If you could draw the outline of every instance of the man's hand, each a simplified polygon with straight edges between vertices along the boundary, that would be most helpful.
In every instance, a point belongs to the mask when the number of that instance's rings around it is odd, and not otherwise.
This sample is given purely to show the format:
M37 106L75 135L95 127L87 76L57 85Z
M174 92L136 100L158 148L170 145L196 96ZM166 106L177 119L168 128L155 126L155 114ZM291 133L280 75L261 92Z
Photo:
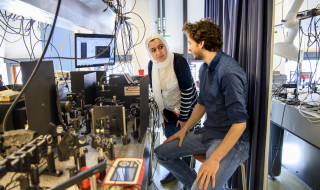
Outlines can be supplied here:
M163 118L165 122L169 122L168 121L164 114L163 113ZM162 122L162 127L165 128L165 124L163 123Z
M210 179L212 180L212 186L214 189L216 180L215 177L217 172L219 168L220 162L229 152L232 149L243 133L246 127L246 122L241 122L243 123L236 123L232 124L232 125L228 132L220 144L210 156L207 161L204 162L199 169L199 171L196 179L195 182L196 186L199 182L199 188L202 189L202 188L207 189ZM200 180L201 177L201 182Z
M185 126L186 122L185 122L178 120L176 126L177 127L179 127L180 124L180 129L181 129Z
M182 143L182 142L184 139L186 134L186 130L181 129L181 130L178 131L178 132L171 136L166 140L163 142L165 143L169 142L175 139L180 139L179 142L179 147L181 147Z
M215 186L215 177L217 172L219 168L219 161L215 159L210 159L210 158L207 160L200 166L197 177L195 181L196 186L199 182L199 187L199 189L207 189L211 178L212 182L212 188L216 187ZM200 184L199 181L200 179L201 178Z

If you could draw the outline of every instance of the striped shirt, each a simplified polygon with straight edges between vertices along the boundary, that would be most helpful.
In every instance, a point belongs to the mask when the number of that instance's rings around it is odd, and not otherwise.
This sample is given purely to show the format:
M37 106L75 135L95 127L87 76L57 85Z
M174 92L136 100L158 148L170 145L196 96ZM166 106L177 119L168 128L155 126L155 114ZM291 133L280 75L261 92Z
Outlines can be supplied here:
M181 90L180 109L179 120L182 121L187 121L191 114L195 105L197 104L197 94L195 84L191 74L190 68L185 58L178 54L174 53L174 70L179 84L180 92ZM148 68L150 86L151 86L152 89L152 65L153 65L152 61L149 61ZM170 118L174 117L174 115L171 111L167 110L164 110L164 113L169 121L170 121L169 117Z

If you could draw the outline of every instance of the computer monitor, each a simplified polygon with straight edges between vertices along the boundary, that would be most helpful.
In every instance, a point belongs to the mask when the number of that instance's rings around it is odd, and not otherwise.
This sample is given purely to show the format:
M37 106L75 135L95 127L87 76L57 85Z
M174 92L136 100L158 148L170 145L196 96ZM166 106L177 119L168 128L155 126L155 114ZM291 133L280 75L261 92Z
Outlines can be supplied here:
M114 35L96 34L91 34L75 33L75 66L76 68L87 67L94 67L106 65L114 65L115 63L115 42Z

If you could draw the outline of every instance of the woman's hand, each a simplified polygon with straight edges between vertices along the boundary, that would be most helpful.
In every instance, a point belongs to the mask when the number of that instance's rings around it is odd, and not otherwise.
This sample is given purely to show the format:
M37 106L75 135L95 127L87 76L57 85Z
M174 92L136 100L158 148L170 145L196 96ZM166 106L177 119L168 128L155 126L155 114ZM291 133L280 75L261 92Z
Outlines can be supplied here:
M163 113L163 118L165 122L169 122L168 121L164 114ZM163 121L162 126L164 129L165 127L165 123Z
M177 127L179 127L180 124L180 129L184 127L186 123L187 122L185 122L178 120L176 126Z

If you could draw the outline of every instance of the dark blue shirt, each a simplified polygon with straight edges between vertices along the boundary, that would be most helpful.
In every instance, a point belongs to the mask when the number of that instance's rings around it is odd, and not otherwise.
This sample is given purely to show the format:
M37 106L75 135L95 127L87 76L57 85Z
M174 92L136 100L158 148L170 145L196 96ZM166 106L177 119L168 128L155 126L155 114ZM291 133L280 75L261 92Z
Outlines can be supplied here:
M223 139L233 123L239 123L246 122L248 118L247 111L247 96L248 86L245 72L236 61L231 57L219 50L214 58L209 65L203 63L199 71L200 87L200 93L198 99L198 103L205 106L207 117L205 121L203 130L205 130L203 142L214 138ZM248 125L245 131L240 139L247 141L249 140L249 136Z

